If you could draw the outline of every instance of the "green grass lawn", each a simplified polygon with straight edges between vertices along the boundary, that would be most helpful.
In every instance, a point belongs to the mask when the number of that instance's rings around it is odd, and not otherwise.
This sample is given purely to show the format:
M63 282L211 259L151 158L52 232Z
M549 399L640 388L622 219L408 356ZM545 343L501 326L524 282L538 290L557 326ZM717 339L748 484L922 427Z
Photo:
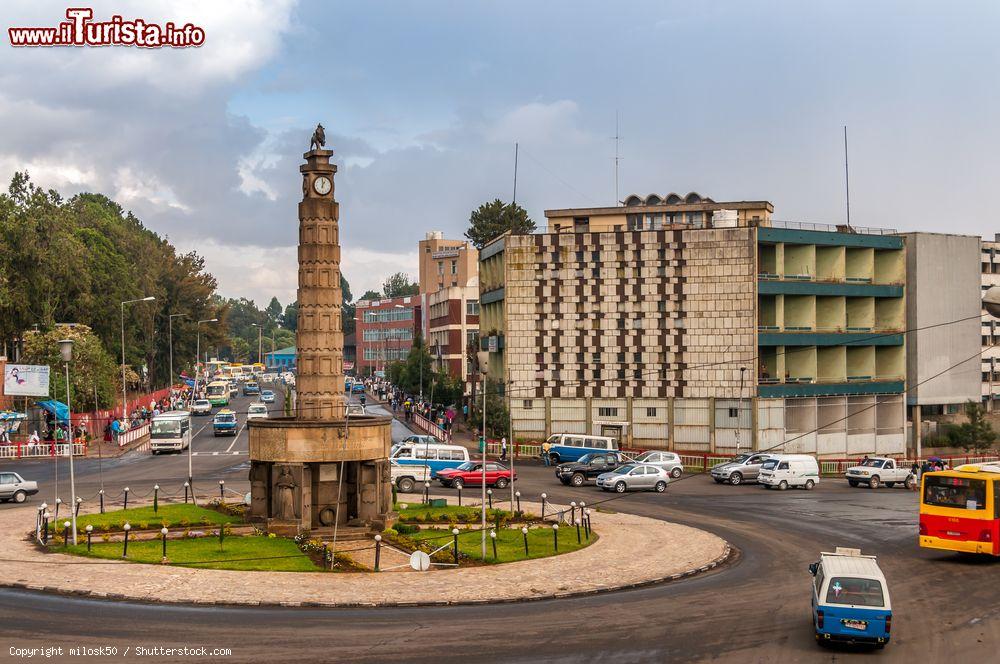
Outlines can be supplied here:
M167 554L170 564L205 569L244 570L255 571L321 571L308 556L302 553L294 541L288 539L250 536L238 537L225 538L221 550L217 537L207 537L167 541ZM51 545L52 551L66 551L83 556L121 560L123 546L121 542L93 542L92 551L87 553L85 538L81 544L63 549L62 545ZM163 542L157 540L129 541L127 561L160 564Z
M169 528L188 528L195 529L222 524L238 524L243 522L241 518L190 504L161 504L156 514L151 506L147 506L107 512L81 515L77 520L77 528L80 534L87 525L93 525L95 531L101 531L112 525L119 531L126 521L135 529L139 529L141 524L146 524L150 528L160 529L164 525ZM68 515L60 514L59 524L51 523L49 528L61 533L63 528L62 523L69 519Z
M479 519L481 514L480 508L463 506L451 505L444 507L431 507L424 505L419 502L411 503L397 503L396 508L402 521L410 521L419 516L426 519L429 514L433 520L443 518L457 522L473 522ZM406 509L400 509L401 504L407 505Z
M553 529L549 526L530 527L528 534L528 556L524 553L524 537L520 529L501 529L497 535L497 558L494 558L491 541L487 531L487 563L501 563L552 556L556 554L554 550ZM581 543L577 543L576 528L567 525L560 527L558 554L566 553L580 549L595 541L598 537L592 532L589 541L581 527ZM461 531L459 535L459 548L462 553L477 558L481 558L481 533ZM422 529L418 532L407 536L417 540L435 538L434 548L451 541L443 536L451 534L447 529Z

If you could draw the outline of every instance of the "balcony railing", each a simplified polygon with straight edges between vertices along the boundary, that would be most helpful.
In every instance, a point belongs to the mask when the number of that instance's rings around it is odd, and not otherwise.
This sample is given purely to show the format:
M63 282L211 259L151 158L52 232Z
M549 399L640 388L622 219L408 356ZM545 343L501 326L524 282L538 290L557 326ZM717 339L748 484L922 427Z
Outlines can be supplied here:
M859 234L874 235L893 235L897 233L897 229L887 228L879 228L839 225L807 222L775 220L771 219L771 226L777 228L782 228L800 230L808 230L830 232L851 232Z

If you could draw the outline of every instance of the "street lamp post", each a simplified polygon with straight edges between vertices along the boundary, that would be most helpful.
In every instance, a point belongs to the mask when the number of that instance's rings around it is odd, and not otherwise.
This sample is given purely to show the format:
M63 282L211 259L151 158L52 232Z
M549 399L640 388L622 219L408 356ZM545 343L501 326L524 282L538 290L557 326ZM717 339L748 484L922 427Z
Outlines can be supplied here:
M126 365L125 348L124 317L125 305L140 302L154 301L156 298L152 296L145 297L121 302L121 342L122 364L122 388L123 392L122 413L123 420L127 420Z
M744 374L747 370L747 367L740 367L740 384L738 398L737 419L735 436L736 450L736 454L739 455L741 451L741 443L740 438L743 397Z
M183 313L168 314L168 334L169 356L169 381L172 386L173 384L174 375L173 362L172 326L172 321L174 317L182 317L187 315Z
M263 364L262 353L262 332L263 326L259 324L255 323L251 323L251 326L258 328L258 363Z
M71 412L69 373L69 364L72 359L73 340L69 339L59 340L60 351L65 367L67 416L68 440L69 444L68 448L71 490L71 506L77 506L77 497L75 493L75 482L73 453L74 441ZM71 508L73 545L77 545L77 510Z
M481 545L482 559L486 561L486 464L487 460L486 427L486 400L487 384L486 377L488 372L489 356L488 352L478 351L478 360L479 368L483 381L483 386L482 390L483 396L482 430L481 442L482 462L482 478L481 482L482 492L481 524L482 540Z
M192 441L188 446L188 478L187 482L191 489L192 503L196 503L193 481L193 436ZM201 324L219 322L216 318L197 321L196 330L197 335L196 348L196 353L200 356L200 328ZM198 385L199 375L199 358L196 356L194 386L192 389L189 404L193 401Z

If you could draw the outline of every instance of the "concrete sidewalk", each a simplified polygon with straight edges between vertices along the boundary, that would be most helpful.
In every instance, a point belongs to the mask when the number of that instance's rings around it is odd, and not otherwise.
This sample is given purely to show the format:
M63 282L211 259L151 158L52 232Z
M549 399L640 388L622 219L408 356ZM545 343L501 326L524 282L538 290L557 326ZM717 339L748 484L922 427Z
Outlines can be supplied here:
M370 573L252 572L199 569L90 559L41 551L26 533L33 527L36 505L0 510L0 586L112 599L191 604L318 606L332 607L471 604L534 600L598 593L677 579L709 570L725 561L732 550L723 539L694 528L633 515L593 511L592 524L600 539L584 549L548 558L497 565L404 574ZM542 506L528 503L524 508L539 514ZM575 531L567 525L564 536L575 536Z

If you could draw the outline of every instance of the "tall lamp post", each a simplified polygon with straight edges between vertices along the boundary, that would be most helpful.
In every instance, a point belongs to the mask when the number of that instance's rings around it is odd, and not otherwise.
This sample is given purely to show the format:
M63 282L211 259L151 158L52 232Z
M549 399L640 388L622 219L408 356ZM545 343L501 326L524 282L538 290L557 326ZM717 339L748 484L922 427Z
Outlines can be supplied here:
M263 364L262 353L262 334L263 326L259 324L255 323L251 323L251 326L258 328L258 363Z
M486 469L487 455L486 451L487 447L486 440L486 401L487 383L486 379L489 365L489 351L479 351L477 353L479 368L483 383L482 391L483 395L482 432L481 441L482 463L482 479L481 483L482 491L481 524L482 541L481 546L482 559L486 561Z
M736 454L739 455L741 451L741 443L740 439L743 398L744 375L747 370L747 367L740 367L740 384L738 397L737 418L735 437L736 449Z
M69 380L69 365L72 360L72 352L74 341L70 339L59 340L60 353L65 365L66 391L67 419L68 439L69 444L68 449L71 490L71 500L70 507L72 523L72 534L73 544L77 545L77 529L76 512L77 498L75 492L74 462L73 458L74 438L71 417L70 385Z
M192 502L195 502L194 497L193 474L193 436L192 441L188 446L188 483L191 489L192 497ZM200 356L200 326L205 323L213 323L218 322L218 318L198 320L196 327L197 334L196 351ZM199 367L199 358L196 358L195 369L195 377L194 386L191 392L191 398L189 402L193 401L198 386L199 374L198 365Z
M126 366L125 347L124 320L125 305L140 302L154 301L156 298L153 296L147 296L147 297L124 301L121 304L121 342L122 364L122 388L123 392L122 413L123 420L127 420Z
M169 356L169 381L172 387L174 378L173 359L172 328L172 321L174 317L183 317L188 315L184 313L168 314L168 334Z

